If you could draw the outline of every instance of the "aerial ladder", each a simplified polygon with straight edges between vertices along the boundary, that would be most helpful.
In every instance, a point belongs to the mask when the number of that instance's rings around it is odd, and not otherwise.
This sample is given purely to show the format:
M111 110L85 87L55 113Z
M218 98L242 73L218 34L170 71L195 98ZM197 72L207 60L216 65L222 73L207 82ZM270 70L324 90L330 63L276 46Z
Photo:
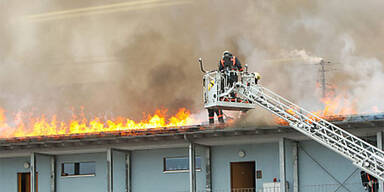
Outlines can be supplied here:
M204 107L207 109L217 109L241 111L247 111L256 107L260 106L274 114L280 118L288 122L289 126L302 133L312 139L352 161L354 165L384 182L384 152L376 147L368 143L322 118L289 101L268 89L258 84L258 78L256 73L249 73L246 65L246 71L240 72L227 70L221 71L204 71L202 59L199 59L201 70L204 74L203 81L203 87ZM237 73L238 81L231 85L228 81L229 75Z

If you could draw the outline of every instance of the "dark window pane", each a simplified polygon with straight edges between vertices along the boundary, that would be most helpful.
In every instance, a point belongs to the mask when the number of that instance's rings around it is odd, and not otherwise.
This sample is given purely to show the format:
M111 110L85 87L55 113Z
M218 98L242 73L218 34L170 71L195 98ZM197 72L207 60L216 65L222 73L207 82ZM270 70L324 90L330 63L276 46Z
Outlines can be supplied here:
M184 170L188 170L189 168L189 161L188 157L175 157L173 158L164 158L164 171L173 171ZM196 169L201 169L201 159L200 157L196 157L196 162L195 160L196 165Z
M96 164L95 162L78 162L74 163L63 163L62 166L62 176L68 176L85 175L93 175L95 174Z
M165 161L166 171L183 170L187 170L188 168L188 160L186 158L180 157L182 158L166 158Z
M80 168L79 173L81 175L88 175L95 174L95 166L96 168L95 162L81 162L83 163L78 163L80 164Z
M75 173L74 163L63 163L62 166L62 176L74 175Z
M74 168L75 172L74 170L75 174L75 175L79 175L79 171L80 167L79 169L79 163L74 163Z

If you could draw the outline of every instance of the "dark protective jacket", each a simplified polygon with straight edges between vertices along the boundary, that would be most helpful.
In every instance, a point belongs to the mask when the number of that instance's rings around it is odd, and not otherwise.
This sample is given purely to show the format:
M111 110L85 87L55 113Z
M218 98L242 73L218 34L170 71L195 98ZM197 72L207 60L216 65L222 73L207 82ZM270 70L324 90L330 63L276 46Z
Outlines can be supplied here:
M243 69L240 62L235 56L230 56L232 57L223 57L219 62L219 71L221 71L227 68L228 66L228 69L232 69L236 70L243 71Z
M363 186L365 187L367 191L372 192L377 192L379 187L378 180L376 178L369 174L364 171L361 171L361 177Z

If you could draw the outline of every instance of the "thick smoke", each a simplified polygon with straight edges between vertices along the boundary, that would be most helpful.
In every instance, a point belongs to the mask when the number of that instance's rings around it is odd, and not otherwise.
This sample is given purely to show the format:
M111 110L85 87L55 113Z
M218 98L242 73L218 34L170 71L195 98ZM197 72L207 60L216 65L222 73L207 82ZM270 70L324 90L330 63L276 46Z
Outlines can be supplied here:
M6 110L13 112L33 109L42 113L68 115L72 107L84 106L87 112L94 114L105 113L140 119L143 112L151 112L159 108L167 108L172 112L183 106L197 113L202 110L201 87L201 75L196 58L202 57L205 61L206 68L215 69L223 51L230 50L239 57L242 63L248 63L250 71L258 71L262 76L262 84L293 101L310 109L315 109L319 107L320 92L316 86L319 77L317 61L321 58L335 63L333 71L327 72L327 81L336 86L338 90L346 92L348 98L357 101L358 112L370 112L376 106L380 111L384 111L384 77L383 60L384 40L383 1L360 1L356 0L340 1L308 1L302 0L288 1L244 0L240 1L224 0L135 0L131 1L99 0L75 1L43 0L31 2L3 0L0 4L0 84L1 88L0 103ZM249 114L249 120L271 119L261 109Z

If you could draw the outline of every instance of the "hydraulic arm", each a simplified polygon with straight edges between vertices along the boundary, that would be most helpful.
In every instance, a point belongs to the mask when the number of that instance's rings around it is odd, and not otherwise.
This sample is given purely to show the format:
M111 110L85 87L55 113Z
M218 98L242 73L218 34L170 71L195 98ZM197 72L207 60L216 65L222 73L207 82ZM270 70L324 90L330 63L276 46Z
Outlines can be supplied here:
M329 122L300 107L275 93L257 84L257 80L255 73L242 72L228 71L223 72L213 71L207 72L203 70L201 60L200 62L202 71L205 73L203 80L204 104L204 108L217 108L229 110L246 111L254 108L258 105L269 111L288 122L291 127L332 150L340 154L353 162L359 168L384 181L384 152L376 147L368 143L344 130ZM229 76L235 73L238 78L237 82L228 82Z

